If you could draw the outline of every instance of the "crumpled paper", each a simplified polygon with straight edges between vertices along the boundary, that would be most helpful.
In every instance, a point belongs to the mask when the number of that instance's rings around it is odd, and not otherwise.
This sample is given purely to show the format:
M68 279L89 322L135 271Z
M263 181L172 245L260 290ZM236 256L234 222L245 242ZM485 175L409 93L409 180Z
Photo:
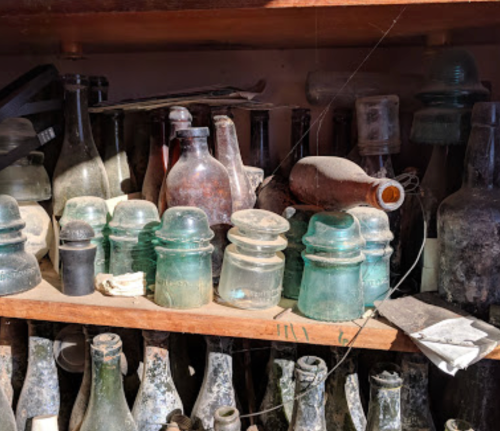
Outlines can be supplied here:
M114 296L131 297L142 296L146 294L146 288L147 284L146 280L146 276L144 272L138 272L134 273L129 273L117 276L110 274L98 274L95 278L95 289L108 296Z

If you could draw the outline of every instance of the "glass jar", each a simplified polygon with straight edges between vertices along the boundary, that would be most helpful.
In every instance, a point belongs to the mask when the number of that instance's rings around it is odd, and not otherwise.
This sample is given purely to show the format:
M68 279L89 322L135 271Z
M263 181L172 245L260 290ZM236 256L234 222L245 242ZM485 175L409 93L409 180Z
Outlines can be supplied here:
M219 293L222 299L234 306L245 309L264 309L272 307L278 304L281 296L285 259L284 254L280 251L286 248L287 240L281 235L290 228L288 221L282 217L268 211L251 209L235 212L230 219L235 226L228 232L228 237L232 244L227 247L225 251L219 287Z
M305 264L298 303L299 310L308 317L316 320L331 321L346 321L360 318L364 311L364 304L361 271L361 266L365 258L362 252L364 241L361 235L359 223L351 214L339 212L322 212L312 216L307 232L303 239L306 248L302 254Z
M83 221L89 224L93 229L95 234L90 243L96 246L96 254L94 264L94 274L109 273L109 249L108 226L108 222L111 218L105 201L101 198L90 196L69 199L66 204L61 218L59 222L62 229L68 223L72 221Z
M158 256L155 292L155 303L168 308L197 308L211 302L213 294L211 256L213 248L209 241L215 236L209 226L206 214L200 209L193 207L179 207L169 208L162 217L161 227L156 231L156 245L155 249Z
M141 271L145 273L147 286L154 284L156 269L156 255L153 244L154 232L160 221L157 208L153 203L143 200L132 200L119 203L116 207L111 221L109 225L110 231L110 272L114 275L119 275Z

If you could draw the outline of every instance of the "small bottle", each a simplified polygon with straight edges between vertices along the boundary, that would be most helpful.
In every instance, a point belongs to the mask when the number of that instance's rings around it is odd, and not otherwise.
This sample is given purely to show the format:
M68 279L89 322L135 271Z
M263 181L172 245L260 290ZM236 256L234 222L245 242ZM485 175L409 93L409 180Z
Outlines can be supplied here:
M252 209L239 211L233 214L231 220L234 226L228 233L228 237L232 244L227 247L225 251L219 287L219 295L223 300L236 307L246 309L264 309L272 307L278 304L281 297L285 259L281 250L286 248L287 240L281 235L289 229L290 225L284 218L268 211Z
M67 200L74 197L83 196L94 196L106 199L110 197L109 183L103 163L97 151L92 135L88 112L88 90L89 80L83 75L64 75L65 99L65 135L62 149L53 176L53 203L54 215L61 216Z
M301 358L297 361L296 374L296 397L293 410L293 417L290 431L326 431L325 406L325 381L327 373L327 368L326 364L322 359L312 356L306 356Z
M461 420L453 419L451 419L446 422L445 427L445 431L474 431L469 423L465 421Z
M22 391L16 409L16 421L18 431L26 431L29 429L30 419L37 416L50 414L51 415L58 415L60 406L60 398L58 377L53 348L52 323L29 321L29 346L28 367Z
M333 110L333 131L331 155L338 157L347 157L352 149L352 142L351 138L352 134L352 127L353 113L351 109L345 109L339 108Z
M401 389L403 382L399 368L393 364L378 364L372 371L370 377L370 400L367 419L366 431L403 431L401 420Z
M285 234L288 243L287 247L284 251L285 259L285 267L283 285L283 296L287 298L297 300L299 296L300 288L304 267L304 261L302 257L302 252L305 248L302 238L306 234L310 218L316 213L321 211L320 207L309 205L295 205L286 208L282 216L289 221L290 228Z
M108 226L108 222L111 217L108 211L108 208L104 199L96 197L89 196L87 197L80 197L69 199L66 204L61 218L59 222L62 228L71 221L80 221L88 223L94 229L94 236L91 240L91 244L96 245L96 253L94 263L94 274L109 273L109 249Z
M211 431L214 429L214 415L216 410L220 407L226 406L236 408L235 392L232 381L233 377L233 369L231 352L232 344L232 339L220 337L207 337L205 339L207 343L207 351L205 373L202 386L190 418L195 422L200 422L204 430Z
M120 364L122 349L122 341L117 334L105 333L95 337L91 346L92 364L92 384L89 404L79 431L138 431L127 404L124 394Z
M250 110L251 124L250 162L250 165L258 167L263 169L266 177L272 174L273 168L270 154L269 141L269 110Z
M272 410L262 414L260 417L265 429L276 431L288 431L292 419L295 391L295 365L297 353L297 348L295 344L288 343L272 342L271 355L269 363L270 369L268 373L269 378L264 397L260 409L261 411ZM273 409L277 406L282 406L278 409Z
M240 153L236 129L233 121L228 116L219 115L214 117L214 121L216 137L216 157L224 166L227 170L229 177L231 187L232 205L232 211L234 212L246 209L250 209L254 207L256 200L256 194L245 172Z
M135 191L135 186L125 150L124 131L124 124L123 126L124 116L123 111L113 111L106 115L106 124L107 128L105 153L104 158L104 165L110 185L110 199L119 196L129 194Z
M219 408L215 411L214 420L214 431L241 431L241 424L239 411L233 407L224 406Z
M31 431L59 431L58 422L58 416L54 415L44 415L42 416L38 416L32 419L31 427Z
M307 233L303 238L306 248L302 253L305 264L298 302L298 309L308 317L316 320L329 321L346 321L360 318L364 312L364 303L361 273L361 266L365 258L362 252L364 242L360 232L359 222L350 214L339 212L320 212L311 217Z
M198 308L211 302L213 297L212 270L211 255L214 249L210 242L214 235L208 224L207 215L200 209L192 207L174 207L169 209L163 214L161 227L156 231L156 245L155 249L158 256L155 292L155 302L163 307L184 309L191 308Z
M168 343L169 333L154 331L143 331L144 345L144 363L141 385L134 404L132 415L139 430L144 431L161 431L167 418L175 410L183 411L183 405L175 386L171 376Z
M360 205L369 205L387 212L396 210L401 206L404 200L404 189L397 181L385 178L374 178L367 175L362 168L346 159L335 157L315 156L305 158L299 161L292 170L290 177L290 186L292 191L298 199L307 204L316 205L329 209L347 209Z
M311 116L310 109L300 108L296 108L292 110L291 123L291 154L288 154L282 165L281 172L284 177L288 177L295 163L299 160L310 155L309 141L310 135L310 124Z
M94 293L94 263L96 252L96 246L90 243L91 240L94 236L94 231L88 223L80 221L71 221L64 226L60 233L60 238L63 244L59 246L59 251L62 264L62 293L69 296L84 296Z
M3 389L0 386L0 430L5 431L17 431L15 417L12 408L12 402L8 398Z
M389 245L394 236L390 230L389 221L387 214L380 210L373 208L364 206L360 206L347 211L359 221L361 230L361 234L365 241L365 246L362 251L366 258L362 265L362 277L364 301L366 307L374 307L374 301L380 301L385 299L390 288L390 260L393 250Z

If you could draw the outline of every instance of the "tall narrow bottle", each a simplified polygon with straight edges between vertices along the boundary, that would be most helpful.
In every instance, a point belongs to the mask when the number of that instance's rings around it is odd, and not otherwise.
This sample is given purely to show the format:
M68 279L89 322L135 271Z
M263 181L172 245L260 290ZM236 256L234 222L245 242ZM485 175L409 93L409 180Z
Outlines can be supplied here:
M111 198L131 193L135 191L135 185L132 176L125 149L123 121L124 121L124 115L122 111L114 111L106 117L107 128L104 164L110 186L110 196Z
M88 79L81 75L64 75L65 101L64 109L65 115L65 135L62 149L53 175L53 199L54 215L61 217L66 201L71 198L81 196L95 196L108 199L110 195L109 184L104 165L98 153L93 139L88 112Z
M141 383L134 405L132 412L134 419L139 430L144 431L162 431L169 415L175 410L183 411L183 405L172 379L168 347L168 343L169 333L154 331L143 331L144 343L144 365Z
M250 155L250 165L258 167L263 169L266 177L272 174L273 168L270 152L269 143L269 111L265 110L252 110L250 114L251 118L251 132Z
M287 159L283 161L280 171L284 177L288 177L295 163L299 160L310 155L310 124L311 116L310 109L300 108L296 108L292 110L291 123L291 131L290 138L291 136L290 148L291 154L287 154Z
M22 391L16 409L16 421L18 431L27 431L31 419L37 416L49 414L58 415L60 406L60 398L58 376L54 356L53 345L52 324L47 322L41 322L29 321L29 346L28 367Z
M0 430L5 431L17 431L15 417L13 412L11 403L1 387L0 389Z
M105 333L95 337L91 346L92 364L92 384L89 404L79 431L138 431L127 404L124 393L120 366L122 347L122 341L117 334Z
M339 108L334 110L333 115L333 131L331 155L338 157L347 157L352 148L352 143L351 139L352 133L352 124L353 114L352 110Z
M393 364L380 364L375 367L370 376L370 400L367 419L366 431L403 431L401 420L401 389L403 382L400 376L400 368Z
M326 363L322 359L312 356L306 356L298 359L296 370L296 397L293 410L293 417L290 431L326 431L325 406L325 382L327 371Z
M207 344L207 352L205 373L202 386L191 415L192 420L196 422L200 422L206 431L212 431L214 428L214 415L217 408L225 406L232 407L236 407L235 393L232 380L233 378L233 363L231 354L232 340L228 338L218 337L205 337Z
M88 105L91 107L108 100L109 86L109 80L104 76L89 76L89 88ZM106 119L104 114L100 113L96 114L90 114L90 118L93 138L97 149L102 158L105 155L106 139L104 130Z

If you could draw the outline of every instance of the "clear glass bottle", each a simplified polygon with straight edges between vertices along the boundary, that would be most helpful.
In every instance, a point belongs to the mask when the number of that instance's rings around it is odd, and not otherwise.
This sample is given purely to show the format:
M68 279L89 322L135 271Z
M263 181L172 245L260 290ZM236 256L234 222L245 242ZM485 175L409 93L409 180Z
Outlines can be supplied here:
M89 404L79 431L138 431L125 399L120 365L122 349L122 341L117 334L106 333L95 336L91 347L92 363L92 384Z
M163 430L168 417L173 411L178 409L182 413L183 409L183 405L172 379L170 368L170 363L168 345L169 333L154 331L143 331L144 345L144 364L141 384L132 411L132 415L139 430L144 431L159 431Z
M216 144L215 153L216 157L223 165L227 170L230 179L232 202L232 211L234 212L246 209L250 209L254 207L256 200L256 194L244 169L243 163L241 158L236 130L235 123L227 116L219 115L214 117L214 121Z
M296 398L294 403L292 423L290 427L290 431L326 431L325 406L325 382L327 371L326 363L322 359L312 356L305 356L298 360L295 372L296 374L296 395L304 394L300 398Z
M266 430L281 431L288 431L292 419L295 391L295 365L297 353L297 345L289 343L273 342L271 348L271 353L268 374L269 378L264 397L260 407L261 412L278 406L282 406L278 409L272 410L261 415L260 418Z
M445 431L474 431L469 423L465 421L461 420L453 419L451 419L446 422L445 427Z
M352 148L352 142L351 138L352 134L352 129L353 111L350 109L345 109L339 108L333 110L333 131L331 155L338 157L347 157Z
M220 337L206 337L205 338L207 344L207 351L205 372L202 386L190 418L196 423L200 421L205 431L214 431L214 415L216 410L220 407L226 406L235 408L236 404L235 393L232 380L233 378L233 363L231 354L232 346L232 339Z
M207 215L200 209L192 207L174 207L169 209L163 214L161 227L156 231L156 245L155 249L158 256L155 292L155 302L163 307L184 309L189 308L198 308L211 302L213 297L212 270L211 255L213 251L213 247L210 242L214 235L208 224Z
M367 420L366 431L403 431L401 420L401 388L403 383L400 370L398 366L394 364L379 364L375 366L370 375L370 399Z
M282 217L268 211L251 209L235 212L230 219L235 226L228 232L228 237L232 244L227 247L225 251L219 287L219 294L221 299L236 307L246 309L264 309L272 307L278 304L281 297L285 259L281 250L286 249L287 241L281 234L288 230L290 226L287 220Z
M424 252L421 285L421 291L437 291L438 280L439 260L437 242L437 215L439 206L444 199L459 189L462 181L465 152L471 128L470 120L472 107L475 102L487 100L489 96L488 90L481 84L476 63L472 54L461 48L439 50L432 62L426 84L416 96L426 106L414 114L410 138L412 143L420 145L432 145L432 155L420 185L422 200L427 226L427 238Z
M61 228L71 221L83 221L89 224L93 228L95 236L90 243L96 246L96 255L94 263L94 274L109 273L109 241L108 222L111 217L108 211L108 208L104 199L90 196L69 199L66 204L61 218L59 221Z
M311 116L310 109L300 108L296 108L292 110L291 123L291 131L290 138L291 136L290 148L291 152L284 161L280 169L280 173L287 178L296 162L301 159L310 155L310 150L309 146L310 142L310 124Z
M215 411L214 420L214 431L241 431L241 424L239 411L233 407L223 406Z
M65 99L65 136L62 149L53 175L53 203L54 215L61 216L67 200L74 197L83 196L95 196L108 199L110 195L109 184L104 165L97 151L92 135L88 112L88 89L89 81L84 75L64 75Z
M110 190L110 199L119 196L129 194L135 191L135 186L126 153L124 137L124 115L123 111L113 111L106 115L106 128L107 126L105 153L104 158L104 165L109 182Z
M263 169L266 177L272 174L273 166L271 159L269 144L269 110L250 110L251 126L250 157L250 165L258 167Z
M114 275L119 275L141 271L145 273L147 286L154 285L156 273L156 255L153 243L154 233L160 222L157 208L153 203L143 200L131 200L119 203L115 208L112 219L109 224L110 234L110 272Z
M307 233L303 238L306 248L302 253L305 264L298 302L298 307L301 312L308 317L316 320L331 321L346 321L360 318L364 312L364 303L361 273L361 266L365 258L362 252L365 242L361 236L359 223L351 214L339 212L320 212L311 217Z
M360 206L347 211L359 221L361 230L361 234L365 241L365 246L362 251L366 258L362 265L362 278L364 302L366 307L374 307L374 301L380 301L384 299L390 289L390 260L393 250L390 246L390 242L394 237L390 229L389 222L389 217L383 211L373 208Z
M37 416L49 414L54 415L58 415L60 406L60 398L58 377L53 348L53 328L52 323L44 322L29 321L29 346L28 367L22 391L16 409L16 421L18 431L25 431L29 430L30 420Z
M375 178L368 176L361 167L344 158L324 156L312 156L300 160L293 169L290 176L290 188L297 198L304 203L323 207L327 209L348 209L360 205L369 205L387 212L397 210L402 204L404 200L404 189L397 181L385 178Z

